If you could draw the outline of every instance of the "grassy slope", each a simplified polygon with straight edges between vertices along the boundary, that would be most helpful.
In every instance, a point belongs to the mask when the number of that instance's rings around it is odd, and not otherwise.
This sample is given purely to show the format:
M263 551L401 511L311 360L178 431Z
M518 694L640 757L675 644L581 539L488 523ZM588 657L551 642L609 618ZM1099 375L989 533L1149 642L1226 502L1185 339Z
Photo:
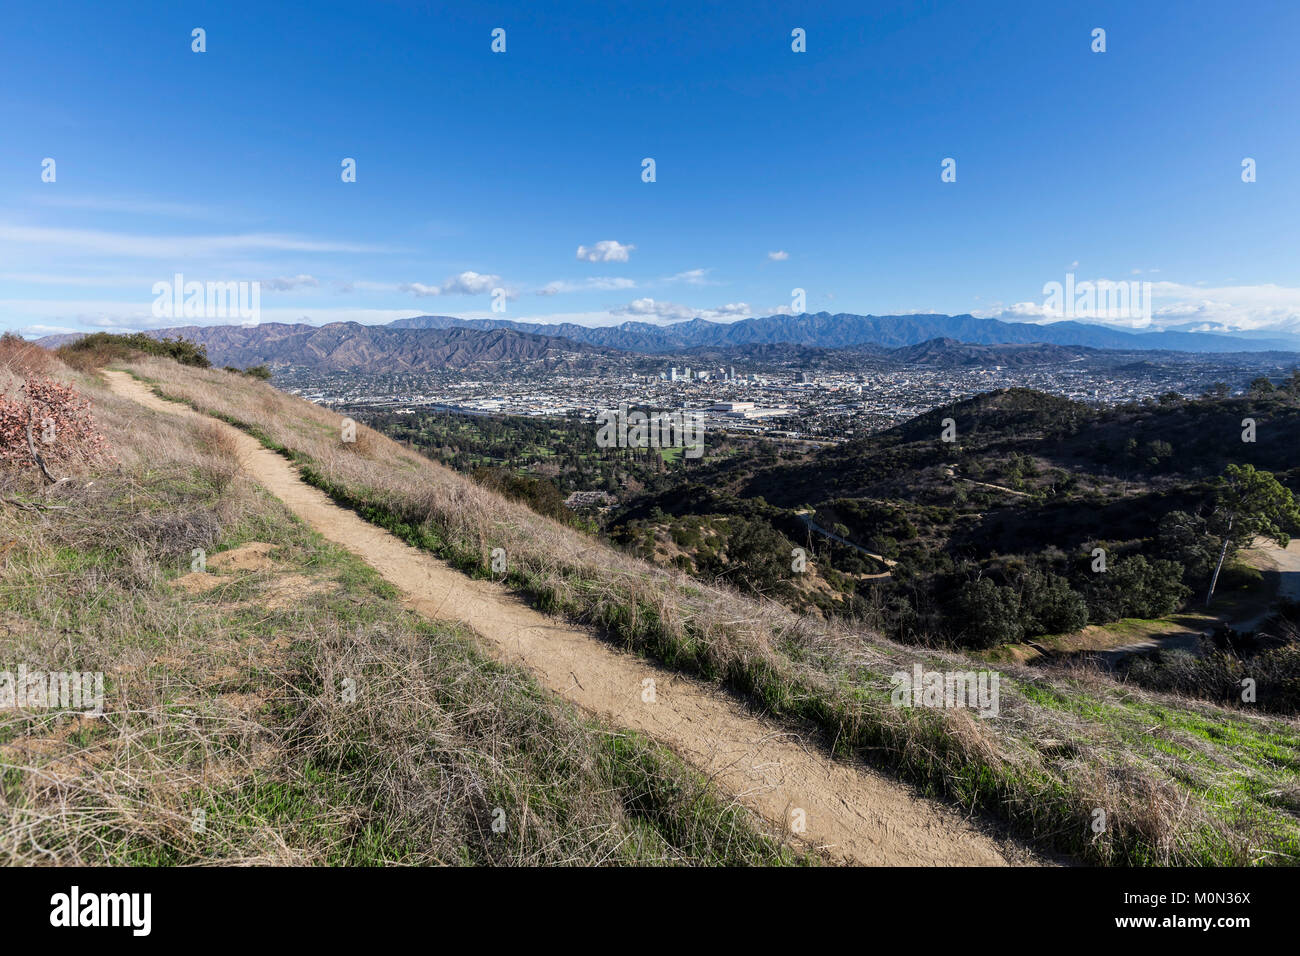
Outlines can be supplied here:
M10 864L376 863L638 863L771 864L801 859L762 832L748 812L725 802L689 767L647 739L593 721L539 688L527 673L483 657L469 637L402 610L392 589L364 564L309 530L255 484L237 476L218 432L152 415L65 371L86 392L121 464L45 491L24 475L0 472L5 497L45 508L0 507L0 542L10 542L0 586L6 646L0 669L103 671L108 713L94 720L60 711L0 710L0 861ZM251 541L271 546L263 568L224 568L221 555ZM190 590L191 548L207 549L213 589ZM356 681L356 702L346 703L341 692L346 677ZM505 834L491 829L497 807L504 809Z
M962 710L912 710L890 706L888 676L917 662L936 669L977 669L981 664L962 657L898 646L873 635L829 625L643 564L510 502L362 427L356 444L340 443L339 418L331 412L223 372L191 370L156 360L136 363L131 369L166 395L241 425L298 463L304 476L364 516L476 573L486 573L491 548L504 547L509 555L509 581L543 606L604 627L626 646L704 676L750 697L776 717L814 723L836 747L892 767L929 790L1003 816L1024 832L1096 863L1252 864L1300 861L1300 738L1296 723L1145 692L1094 676L1054 677L1004 664L1000 718L979 722ZM1107 823L1098 833L1091 827L1100 808Z

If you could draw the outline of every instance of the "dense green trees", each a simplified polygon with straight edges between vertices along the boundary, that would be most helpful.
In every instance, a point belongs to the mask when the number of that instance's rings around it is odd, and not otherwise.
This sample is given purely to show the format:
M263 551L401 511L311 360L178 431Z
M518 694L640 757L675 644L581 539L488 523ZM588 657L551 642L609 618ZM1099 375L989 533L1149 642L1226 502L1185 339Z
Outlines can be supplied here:
M1089 619L1094 623L1104 623L1128 617L1148 619L1160 617L1175 612L1192 592L1182 581L1182 567L1175 562L1165 559L1150 559L1139 553L1117 558L1108 564L1106 571L1092 573L1085 582L1083 591L1088 607Z

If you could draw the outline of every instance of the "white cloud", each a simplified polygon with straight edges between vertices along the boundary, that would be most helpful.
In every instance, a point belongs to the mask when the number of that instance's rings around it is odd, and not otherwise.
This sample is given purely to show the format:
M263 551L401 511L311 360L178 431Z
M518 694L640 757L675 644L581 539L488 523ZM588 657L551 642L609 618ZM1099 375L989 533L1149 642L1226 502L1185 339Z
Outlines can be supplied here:
M500 284L501 276L492 274L482 274L471 271L465 271L444 281L441 285L427 285L423 283L403 283L398 286L398 291L410 293L418 297L427 297L443 295L481 295L489 292Z
M1300 288L1280 286L1275 284L1211 287L1198 284L1194 286L1164 281L1152 283L1153 298L1156 303L1152 323L1161 326L1189 323L1204 323L1214 329L1255 330L1275 329L1294 333L1300 331Z
M61 334L69 334L82 331L71 327L62 326L40 325L39 324L22 327L17 330L20 335L25 336L44 337L42 336Z
M613 315L633 318L675 322L698 318L713 320L733 319L751 316L753 312L747 303L731 303L713 308L697 309L681 304L646 297L637 299L626 305L610 310Z
M1275 284L1218 286L1157 281L1151 283L1152 314L1150 321L1141 316L1123 318L1081 317L1082 321L1124 328L1160 329L1187 326L1204 331L1242 331L1271 330L1300 333L1300 288L1281 286ZM1060 320L1062 315L1048 310L1042 300L1017 302L1010 305L999 304L971 313L978 317L1043 323ZM1099 283L1110 280L1096 279L1087 281Z
M650 297L645 297L634 300L625 306L610 310L615 314L638 317L644 317L674 320L688 319L694 316L695 312L686 306L668 302L657 301Z
M789 258L789 254L783 250L779 250L777 251L770 252L766 255L768 259L774 261L784 261Z
M613 240L602 240L589 247L585 245L579 245L576 256L578 260L592 262L627 262L631 251L637 247L631 244L622 244Z

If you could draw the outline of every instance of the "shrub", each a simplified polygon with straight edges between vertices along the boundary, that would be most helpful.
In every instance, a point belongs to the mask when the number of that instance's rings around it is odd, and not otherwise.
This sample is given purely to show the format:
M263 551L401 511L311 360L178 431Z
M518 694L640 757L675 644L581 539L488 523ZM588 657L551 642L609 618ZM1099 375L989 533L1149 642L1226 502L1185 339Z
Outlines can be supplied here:
M1023 578L1021 596L1021 623L1027 635L1054 633L1066 633L1078 630L1087 624L1088 608L1084 597L1072 589L1065 578L1050 572L1030 571Z
M126 359L137 353L144 353L173 359L181 364L204 368L210 367L205 346L178 336L172 339L158 339L144 333L118 334L100 332L87 335L58 349L56 354L68 364L84 370L99 368L113 361Z
M25 378L32 374L47 374L53 371L57 363L50 352L41 347L28 342L14 333L6 332L0 336L0 366L7 368L20 378Z
M103 436L95 426L90 413L90 404L72 387L42 376L30 376L21 389L24 399L0 396L0 464L9 467L35 466L39 463L33 458L32 447L46 464L70 464L112 459Z

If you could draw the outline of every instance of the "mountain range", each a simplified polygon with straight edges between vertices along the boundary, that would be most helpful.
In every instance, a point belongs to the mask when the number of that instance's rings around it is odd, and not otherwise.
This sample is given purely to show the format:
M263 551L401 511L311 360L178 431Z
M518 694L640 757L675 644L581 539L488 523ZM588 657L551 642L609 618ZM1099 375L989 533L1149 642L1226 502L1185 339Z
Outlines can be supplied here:
M662 326L637 321L601 327L423 315L379 325L339 322L318 326L300 323L263 323L256 325L180 326L147 333L160 338L181 336L204 345L214 364L244 367L261 364L370 372L466 368L479 364L616 359L629 353L722 363L728 360L830 357L835 352L848 361L857 353L915 365L1019 365L1071 361L1096 350L1132 352L1156 350L1204 353L1280 351L1300 351L1300 340L1236 337L1204 332L1172 331L1137 333L1069 321L1042 325L936 314L879 316L821 313L771 316L722 324L699 319ZM80 336L60 335L37 340L40 345L55 347Z
M1191 331L1132 332L1072 320L1043 325L978 318L971 315L915 314L878 316L820 312L814 314L774 315L724 323L698 319L663 325L632 321L613 326L588 327L571 323L540 324L501 319L464 319L428 315L396 320L390 327L414 329L445 329L449 328L504 329L565 338L592 345L629 351L659 353L694 348L779 343L827 348L873 345L897 348L944 337L971 344L1048 344L1122 350L1158 349L1193 352L1300 351L1300 336L1278 333L1271 337Z
M449 368L462 369L478 364L508 363L517 364L562 360L580 355L601 353L600 349L558 337L521 333L506 329L482 330L463 328L433 329L406 329L346 322L315 326L303 324L265 323L254 326L185 326L148 333L160 338L182 337L204 345L213 364L246 367L258 365L288 365L332 371L386 372Z

